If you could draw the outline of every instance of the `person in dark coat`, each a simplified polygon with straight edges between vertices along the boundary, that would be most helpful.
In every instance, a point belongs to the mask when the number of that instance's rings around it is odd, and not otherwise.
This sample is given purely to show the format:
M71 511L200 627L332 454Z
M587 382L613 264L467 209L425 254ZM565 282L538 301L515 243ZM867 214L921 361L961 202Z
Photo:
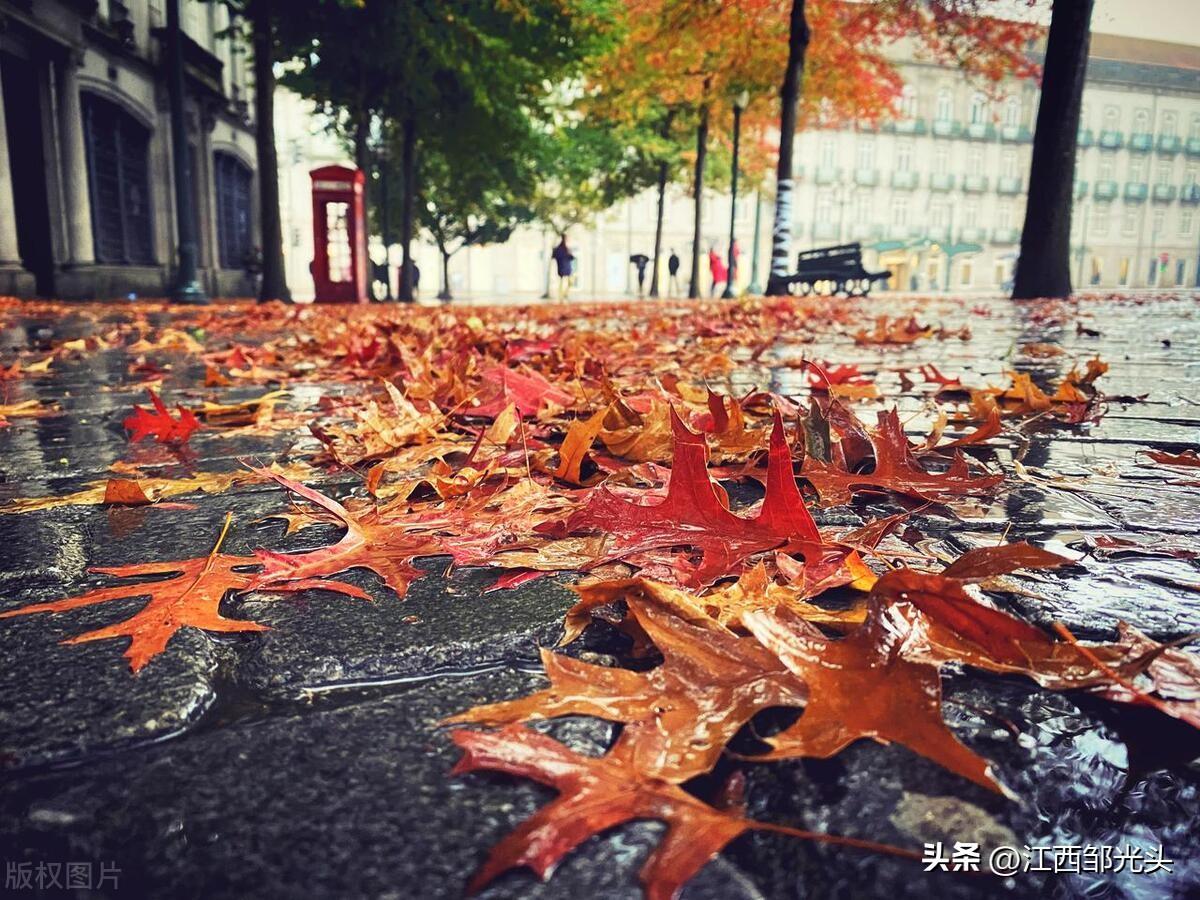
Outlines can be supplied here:
M563 233L559 243L552 252L552 257L554 261L559 282L558 287L558 298L561 302L568 299L571 277L573 273L573 263L575 258L568 246L565 232Z
M681 261L675 250L672 247L668 260L668 297L675 297L680 291L679 272Z
M630 256L630 262L636 267L638 290L638 297L642 299L645 295L644 290L646 272L647 266L650 261L649 257L641 253Z

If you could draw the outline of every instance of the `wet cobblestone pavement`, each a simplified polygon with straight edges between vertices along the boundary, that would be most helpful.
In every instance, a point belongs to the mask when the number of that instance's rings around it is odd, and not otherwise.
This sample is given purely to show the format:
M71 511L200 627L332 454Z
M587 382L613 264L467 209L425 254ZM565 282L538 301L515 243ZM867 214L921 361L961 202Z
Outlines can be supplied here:
M88 894L48 888L46 896L263 897L455 897L498 841L554 795L548 788L500 775L448 776L458 753L436 723L473 705L521 696L544 685L537 649L557 643L577 576L564 572L495 592L496 571L426 555L404 600L362 568L337 576L374 596L371 603L317 588L296 594L234 593L220 605L223 617L262 623L265 632L223 634L185 627L136 675L123 656L126 639L61 642L137 613L145 597L0 621L0 854L10 868L82 861L119 867L119 881ZM1097 355L1111 367L1096 383L1105 398L1079 424L1036 413L1006 420L1005 431L969 453L1006 477L996 494L929 506L875 496L815 512L821 525L848 525L909 508L921 552L943 560L1002 539L1026 540L1072 558L1070 568L1011 578L988 597L1041 628L1060 621L1081 639L1112 640L1122 620L1161 642L1200 634L1200 470L1157 463L1146 451L1181 454L1200 445L1200 305L1195 297L1154 296L1017 304L998 298L888 297L841 302L835 324L818 319L806 334L781 333L750 354L725 338L733 370L705 374L707 385L735 397L756 389L807 399L808 379L786 361L799 356L858 368L882 395L852 403L862 420L894 402L912 440L923 440L934 423L934 383L913 380L923 364L971 386L1004 385L1013 370L1048 388ZM240 460L291 463L318 455L337 399L378 385L379 372L364 363L361 377L324 377L321 368L274 377L222 377L270 362L225 357L223 366L199 354L223 314L147 307L0 307L0 504L0 612L71 596L113 581L88 568L203 557L211 551L228 511L234 522L221 553L317 548L337 540L341 530L329 521L289 534L273 515L292 508L278 484L243 478L221 493L186 493L136 508L100 503L106 480L129 470L175 479L201 472L247 473ZM920 863L761 833L742 835L685 887L686 898L1057 896L1179 898L1200 893L1200 741L1194 728L1151 712L1039 688L1027 680L949 668L943 674L945 720L964 743L986 757L1015 800L982 789L901 747L860 740L831 759L743 765L747 814L761 820L914 848L930 842L1049 847L1100 845L1162 850L1171 872L1030 872L1012 878L924 871ZM664 827L639 821L585 841L544 884L524 869L508 873L483 891L484 897L638 897L638 871ZM242 402L282 385L275 427L201 428L183 452L129 439L121 425L150 383L170 406ZM583 753L603 753L616 727L596 719L566 718L536 725ZM942 333L898 345L854 340L880 313L927 322ZM522 352L561 333L512 307L506 334ZM300 478L334 497L363 496L363 473L324 469ZM593 628L566 652L595 661L615 652L612 635ZM620 330L624 307L596 306L581 319ZM137 319L143 344L113 345L105 333ZM476 309L450 309L442 325L471 328ZM728 482L735 505L757 500L756 486ZM91 502L39 503L37 498L66 497L99 486ZM244 328L236 343L251 348L265 335Z

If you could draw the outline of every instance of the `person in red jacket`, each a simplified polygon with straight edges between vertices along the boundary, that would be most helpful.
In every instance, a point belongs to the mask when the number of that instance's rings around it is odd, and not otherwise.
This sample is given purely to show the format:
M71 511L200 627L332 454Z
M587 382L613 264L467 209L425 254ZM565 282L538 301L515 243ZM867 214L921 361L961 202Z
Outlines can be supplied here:
M708 257L711 279L710 296L717 296L718 285L723 285L726 281L728 276L727 269L725 262L717 252L715 246L710 246Z

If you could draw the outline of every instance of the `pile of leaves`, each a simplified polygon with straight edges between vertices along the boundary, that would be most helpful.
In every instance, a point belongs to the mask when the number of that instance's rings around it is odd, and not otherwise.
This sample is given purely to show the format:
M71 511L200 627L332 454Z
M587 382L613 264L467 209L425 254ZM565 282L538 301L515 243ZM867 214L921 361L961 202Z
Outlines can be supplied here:
M14 359L0 372L18 387L82 356L127 357L127 389L151 400L124 419L132 453L108 477L63 495L12 500L2 511L15 514L71 504L166 506L163 498L220 493L253 481L277 484L289 533L321 522L340 526L340 539L302 552L223 553L229 520L208 551L177 561L96 569L119 581L72 597L8 608L0 618L55 613L145 596L137 614L69 639L70 643L123 637L132 671L151 665L181 629L255 633L265 625L220 614L230 593L332 590L357 603L372 596L337 576L368 569L398 601L425 571L416 562L429 556L495 571L495 591L569 573L580 598L563 621L566 646L599 620L629 642L621 665L602 666L543 649L549 687L527 697L464 711L451 719L462 772L493 768L556 787L560 796L500 843L472 883L477 888L507 869L526 865L542 876L583 839L630 818L662 819L669 828L642 873L649 897L669 897L726 843L748 830L767 830L904 855L904 850L747 819L729 792L704 793L709 776L766 709L790 708L799 716L749 755L757 761L832 756L858 739L899 743L969 781L1006 793L986 761L955 738L941 717L941 669L951 665L1022 676L1048 689L1085 691L1113 702L1141 705L1200 728L1200 659L1122 625L1117 642L1083 645L1064 629L1052 636L997 607L986 592L1017 570L1060 568L1069 561L1023 542L1001 543L948 560L932 551L916 525L917 510L962 517L1021 482L992 451L1030 425L1071 428L1104 414L1098 358L1040 387L1026 370L1010 374L1011 385L969 385L929 364L894 374L808 360L802 345L816 333L879 349L969 339L967 331L886 318L863 330L848 307L787 298L726 304L585 306L440 310L273 308L240 305L151 317L145 310L119 321L96 310L94 334ZM524 723L564 715L593 715L621 725L617 741L603 758L581 756ZM264 450L290 442L286 456L219 471L199 467L217 441L258 442ZM912 438L893 402L893 379L904 389L926 384L924 428ZM148 445L190 469L179 477L156 475ZM0 411L51 416L58 411L20 399ZM1194 467L1187 453L1155 462ZM161 398L174 385L174 414Z

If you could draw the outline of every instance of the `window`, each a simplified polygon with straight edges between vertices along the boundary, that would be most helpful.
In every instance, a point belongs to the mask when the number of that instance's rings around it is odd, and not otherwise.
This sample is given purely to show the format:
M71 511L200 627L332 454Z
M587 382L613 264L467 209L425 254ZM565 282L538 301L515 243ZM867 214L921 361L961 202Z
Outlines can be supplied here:
M251 170L232 154L217 152L214 156L214 183L216 195L219 258L222 269L243 269L252 250L251 223L251 193L252 175Z
M948 88L943 88L938 91L936 109L936 120L943 122L950 121L953 117L953 101L951 92Z
M1118 129L1120 125L1120 111L1117 106L1109 105L1104 108L1103 119L1103 125L1105 130L1114 131Z
M1173 166L1169 163L1161 163L1156 167L1155 178L1155 184L1160 185L1165 185L1169 184L1173 173Z
M1019 127L1021 120L1021 103L1019 98L1015 97L1009 97L1006 101L1004 107L1003 120L1005 126L1012 128Z
M1128 181L1136 183L1142 183L1145 179L1145 164L1143 158L1139 157L1131 157L1128 169Z
M913 154L913 146L911 142L905 141L897 143L895 166L896 170L902 172L908 172L912 170Z
M1152 223L1152 236L1156 239L1163 233L1165 225L1165 211L1161 209L1156 209L1153 214Z
M974 146L969 148L967 155L967 174L974 176L983 175L983 152L981 147Z
M979 221L979 203L977 198L971 198L963 203L963 227L972 228L978 227Z
M1094 209L1094 216L1092 228L1094 234L1098 236L1106 236L1109 232L1111 213L1111 203L1097 203Z
M930 225L937 228L945 227L948 223L948 205L943 201L938 201L931 204L930 209Z
M1127 256L1120 259L1118 274L1118 286L1125 287L1129 286L1130 266L1130 260Z
M861 191L855 196L854 207L854 217L856 222L866 224L870 222L872 216L873 206L871 194Z
M1016 178L1018 174L1017 167L1017 156L1015 150L1007 149L1003 151L1001 159L1001 174L1007 178Z
M933 158L933 173L945 173L949 167L949 148L941 144L937 144L934 149Z
M1097 256L1092 256L1091 263L1090 284L1097 285L1101 283L1103 276L1103 261L1101 257Z
M1147 274L1147 284L1151 287L1156 287L1158 282L1158 275L1160 271L1160 260L1152 257L1149 262Z
M815 211L815 219L817 223L829 223L832 219L832 197L828 192L822 191L817 195Z
M1179 225L1179 236L1182 238L1192 238L1194 216L1192 210L1186 209L1180 210Z
M325 204L326 222L327 229L326 236L330 281L336 283L347 283L352 281L352 254L349 231L349 204L345 202L330 202Z
M858 141L857 148L857 167L860 169L873 169L875 161L875 146L872 140L863 138Z
M891 221L893 226L902 227L908 225L908 200L906 196L897 196L892 198L891 211Z
M997 226L1004 228L1011 228L1013 221L1013 206L1012 202L1007 200L999 203L997 207Z
M1200 114L1193 114L1190 119L1189 134L1189 140L1200 140Z
M1081 130L1087 128L1090 120L1089 117L1089 108L1087 103L1081 103L1079 126Z
M834 138L830 137L822 138L820 158L820 167L827 169L831 169L835 166L836 156L836 142Z
M1178 127L1178 113L1175 111L1164 111L1162 117L1160 131L1163 136L1172 137L1176 136Z
M1115 176L1115 154L1110 153L1106 153L1101 155L1097 171L1097 179L1103 181L1112 181Z
M907 84L902 88L900 107L902 117L906 119L913 119L917 117L917 93L915 88L912 84Z
M1186 281L1186 273L1187 263L1183 260L1177 260L1176 264L1175 281L1175 286L1180 287L1184 286Z
M1133 131L1137 134L1145 134L1149 132L1150 128L1150 113L1148 109L1140 108L1134 112Z
M987 121L988 115L988 102L986 97L981 93L978 92L972 95L969 108L969 122L974 125L983 125Z
M1128 236L1136 235L1137 229L1137 211L1134 209L1124 209L1122 217L1122 234Z
M148 171L149 131L117 105L85 92L82 103L96 262L111 264L148 264L154 262L152 218Z
M1190 165L1185 168L1183 182L1185 188L1195 186L1197 182L1197 167Z
M973 282L973 267L971 259L964 259L960 264L960 283L961 287L968 288L972 286Z

